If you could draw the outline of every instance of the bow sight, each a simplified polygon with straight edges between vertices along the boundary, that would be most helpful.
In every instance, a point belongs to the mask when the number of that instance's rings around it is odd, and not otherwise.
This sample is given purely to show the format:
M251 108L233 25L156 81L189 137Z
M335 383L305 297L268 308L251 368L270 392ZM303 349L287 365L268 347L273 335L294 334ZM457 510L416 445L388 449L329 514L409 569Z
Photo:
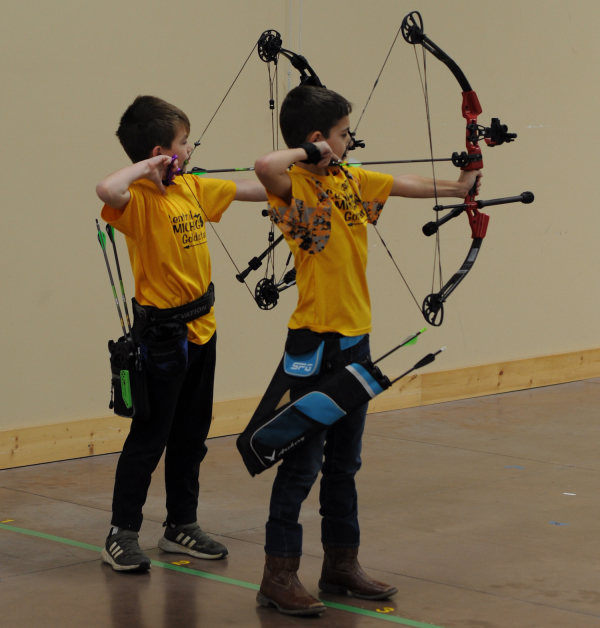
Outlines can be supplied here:
M407 43L414 45L419 44L447 66L458 81L464 92L473 92L470 84L460 67L438 46L426 36L423 30L423 22L421 14L416 10L406 15L402 22L401 29L403 37ZM500 123L499 118L492 118L490 126L486 127L473 123L467 124L467 141L474 143L484 139L488 146L492 147L511 142L517 138L517 134L508 132L508 126ZM460 155L453 153L453 163L459 167L465 167L459 164L461 158L465 159L466 153ZM477 116L481 111L476 112ZM480 105L477 100L476 105Z

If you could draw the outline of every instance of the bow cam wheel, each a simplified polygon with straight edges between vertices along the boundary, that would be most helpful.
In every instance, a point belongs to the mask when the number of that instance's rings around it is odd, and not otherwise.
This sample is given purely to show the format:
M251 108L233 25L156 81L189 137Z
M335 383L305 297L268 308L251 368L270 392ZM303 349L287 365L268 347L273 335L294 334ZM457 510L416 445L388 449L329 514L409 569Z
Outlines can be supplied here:
M276 64L279 53L282 47L282 41L280 33L275 30L268 30L263 32L258 42L258 54L261 60L266 63L275 62Z
M443 323L444 315L444 310L443 303L438 294L430 294L425 299L422 306L422 312L426 321L433 326L439 326Z
M270 278L263 278L257 283L255 290L255 300L259 308L263 310L268 310L272 309L277 305L279 297L279 292L272 279Z
M402 35L406 42L414 45L422 42L423 32L423 22L421 14L417 11L413 11L404 17L401 26Z

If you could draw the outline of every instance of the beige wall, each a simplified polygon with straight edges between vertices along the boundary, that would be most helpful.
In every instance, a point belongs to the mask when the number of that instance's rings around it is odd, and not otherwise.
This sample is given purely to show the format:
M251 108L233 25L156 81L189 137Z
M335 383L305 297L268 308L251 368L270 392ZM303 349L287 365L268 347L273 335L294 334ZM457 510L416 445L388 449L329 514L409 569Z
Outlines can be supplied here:
M192 136L198 137L262 30L279 29L289 44L289 1L280 0L178 1L37 2L3 3L0 27L2 228L0 238L2 319L0 346L2 360L0 430L108 415L109 386L107 340L120 332L93 223L101 208L93 187L104 175L128 163L114 135L120 114L138 93L156 94L182 107L192 119ZM479 2L304 0L302 8L302 50L327 86L343 93L361 110L403 15L413 8L423 12L427 34L459 62L481 99L484 124L494 115L520 136L514 144L485 150L485 198L535 191L536 204L492 207L489 231L475 269L449 300L444 327L429 330L420 349L390 359L385 370L394 374L427 349L449 345L435 369L452 368L597 347L599 234L596 200L599 4L590 0ZM219 344L217 400L259 395L263 391L281 354L286 323L295 302L295 289L284 294L276 310L262 313L235 279L231 263L209 230L218 300ZM368 144L360 159L426 158L428 152L424 110L412 48L399 40L358 133ZM208 168L249 165L271 147L266 66L254 55L205 137L191 164ZM429 292L434 245L419 230L432 215L430 202L393 199L386 208L380 227L419 300ZM370 280L372 291L375 354L422 326L424 322L377 239L371 234ZM441 63L430 58L428 68L435 155L464 149L459 87ZM217 229L240 267L265 246L267 225L258 205L234 203ZM446 278L460 266L471 242L466 218L461 217L443 229L443 259ZM293 0L292 48L298 50L299 1ZM430 173L428 166L392 167L386 171ZM456 177L453 167L444 164L437 169L438 177ZM281 96L286 92L286 63L280 75ZM126 248L121 238L119 247L126 268ZM127 271L129 297L134 289Z

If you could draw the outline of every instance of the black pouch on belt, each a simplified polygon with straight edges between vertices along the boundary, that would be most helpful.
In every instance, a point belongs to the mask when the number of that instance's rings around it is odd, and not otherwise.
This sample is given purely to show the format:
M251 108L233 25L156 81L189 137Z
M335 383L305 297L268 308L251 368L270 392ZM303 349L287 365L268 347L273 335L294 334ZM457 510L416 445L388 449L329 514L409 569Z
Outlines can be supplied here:
M188 362L188 326L178 318L164 321L154 321L145 326L140 335L140 347L145 366L149 374L157 379L164 380L176 379L185 372Z
M142 306L133 298L132 303L134 314L133 338L135 343L140 346L146 369L155 378L163 380L169 380L177 378L185 372L188 362L188 332L187 323L202 317L209 313L215 301L215 285L211 282L206 293L192 302L172 308L162 309L151 306Z
M111 379L111 402L109 406L117 415L133 419L147 419L149 415L149 405L146 378L139 349L134 346L129 338L122 337L117 341L109 340L108 347L110 353Z

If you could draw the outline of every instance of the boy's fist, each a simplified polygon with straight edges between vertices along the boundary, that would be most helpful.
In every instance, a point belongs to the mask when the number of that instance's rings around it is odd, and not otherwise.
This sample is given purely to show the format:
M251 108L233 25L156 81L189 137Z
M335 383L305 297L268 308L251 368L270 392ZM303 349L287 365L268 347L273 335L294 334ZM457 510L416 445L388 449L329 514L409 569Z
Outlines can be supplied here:
M461 186L460 198L466 197L474 187L475 188L474 193L475 196L479 195L481 186L481 179L483 175L481 170L471 170L469 171L461 171L458 182Z
M146 174L145 178L153 182L162 194L166 194L165 188L162 182L165 178L172 161L172 157L165 155L158 155L147 160L148 173Z
M314 143L314 144L319 150L321 154L321 159L316 165L321 168L325 168L329 165L332 160L340 161L340 158L334 153L329 144L325 141L319 141Z

